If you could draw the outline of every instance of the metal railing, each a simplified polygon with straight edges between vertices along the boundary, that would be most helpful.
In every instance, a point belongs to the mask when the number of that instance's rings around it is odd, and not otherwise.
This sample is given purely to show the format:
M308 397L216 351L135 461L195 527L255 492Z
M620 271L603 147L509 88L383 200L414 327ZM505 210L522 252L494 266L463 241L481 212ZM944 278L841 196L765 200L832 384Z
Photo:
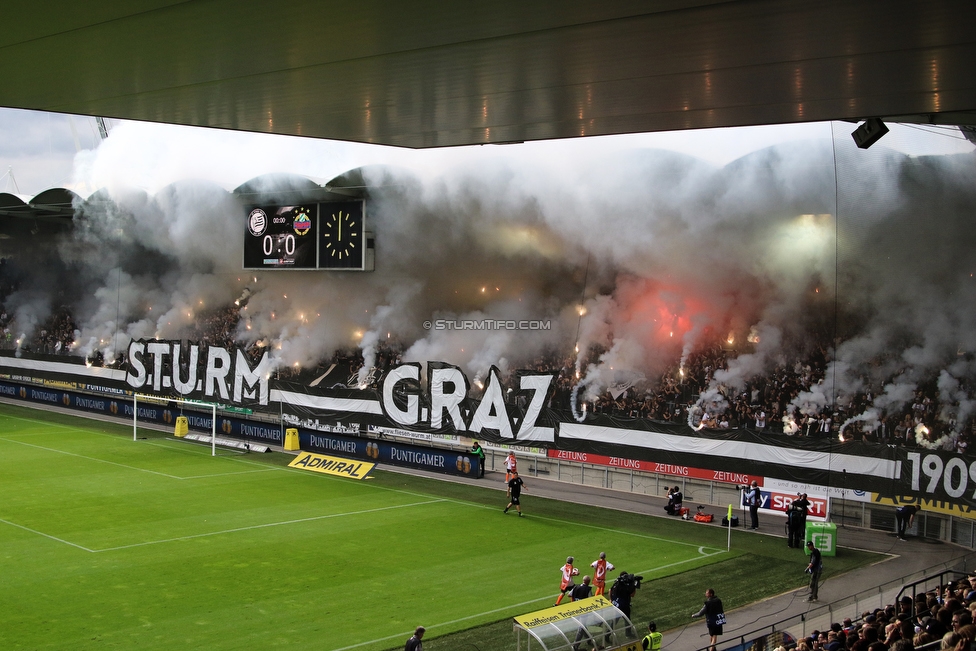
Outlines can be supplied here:
M916 595L920 592L924 594L934 589L938 590L940 594L949 580L954 580L968 576L965 572L957 570L946 570L938 574L921 579L908 583L906 583L896 597L896 602L900 601L903 595L910 591L913 602L912 617L916 615L914 606Z
M943 586L945 575L963 573L976 566L976 553L971 553L963 557L937 564L902 578L877 585L849 596L778 621L724 641L718 645L719 651L738 649L763 648L768 635L786 632L798 640L809 636L812 632L829 630L831 624L847 618L857 621L863 612L895 604L906 589L915 589L919 586ZM698 651L706 651L707 645Z

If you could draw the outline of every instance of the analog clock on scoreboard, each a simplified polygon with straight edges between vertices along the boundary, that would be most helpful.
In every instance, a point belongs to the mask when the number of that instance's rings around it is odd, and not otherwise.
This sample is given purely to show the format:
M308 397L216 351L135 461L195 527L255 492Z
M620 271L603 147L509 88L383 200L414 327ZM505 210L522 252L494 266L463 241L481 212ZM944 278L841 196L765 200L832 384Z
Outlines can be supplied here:
M324 269L336 269L363 270L365 266L367 244L365 235L363 202L359 201L328 203L319 203L319 232L318 267Z
M244 254L244 269L267 269L278 268L301 269L316 269L316 238L317 204L290 206L256 206L249 211L245 231Z

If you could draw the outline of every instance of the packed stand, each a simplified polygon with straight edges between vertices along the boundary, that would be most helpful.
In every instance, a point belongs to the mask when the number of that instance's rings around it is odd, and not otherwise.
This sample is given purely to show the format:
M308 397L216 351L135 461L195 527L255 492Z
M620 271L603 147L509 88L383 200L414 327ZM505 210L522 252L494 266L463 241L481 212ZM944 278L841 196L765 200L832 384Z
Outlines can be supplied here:
M882 444L939 447L965 453L976 434L976 421L970 417L964 423L942 422L940 400L936 377L918 386L913 399L900 408L883 414L877 427L852 418L867 411L876 397L869 389L850 396L840 396L836 408L805 414L791 407L797 396L823 381L831 354L827 343L814 344L803 357L783 361L771 371L748 379L741 391L714 382L716 371L729 369L730 362L746 350L715 340L700 345L698 350L673 363L656 377L639 377L603 389L594 399L586 398L580 382L591 364L598 364L605 350L594 345L582 358L551 350L518 368L557 373L547 406L578 420L592 413L622 420L641 420L687 424L699 429L718 430L744 428L768 434L808 437L831 437L841 443L860 440ZM331 357L309 366L283 366L276 369L277 378L324 388L377 388L385 373L401 361L404 348L397 340L379 341L371 367L360 377L364 359L360 349L336 350ZM60 307L36 329L28 342L17 342L11 327L12 318L0 305L0 347L10 348L19 345L26 351L49 354L71 354L76 325L68 308ZM246 301L196 314L193 324L179 333L180 339L230 348L239 344L249 325ZM255 361L275 342L247 337L246 354ZM702 396L714 384L721 402L704 403ZM103 366L107 360L97 351L86 360L92 365ZM482 378L472 378L472 397L480 395ZM108 363L117 368L125 365L124 355L118 355Z
M794 648L798 651L910 651L922 647L944 651L969 651L976 640L976 628L973 624L976 607L976 575L949 583L944 588L901 598L898 603L863 613L858 621L846 619L841 623L833 623L827 631L814 631L809 637L798 640ZM776 651L793 651L785 646Z

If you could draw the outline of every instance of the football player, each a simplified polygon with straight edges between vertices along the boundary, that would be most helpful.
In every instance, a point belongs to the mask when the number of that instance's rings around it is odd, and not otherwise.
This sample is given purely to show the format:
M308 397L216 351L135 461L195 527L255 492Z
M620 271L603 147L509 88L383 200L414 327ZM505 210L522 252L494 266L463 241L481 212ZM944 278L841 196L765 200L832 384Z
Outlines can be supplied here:
M574 557L569 556L564 565L560 568L561 578L560 593L554 605L558 606L568 591L572 590L575 586L573 581L573 577L579 574L579 570L573 567Z
M601 552L598 559L590 564L594 569L594 576L593 580L596 590L595 594L598 596L604 594L605 588L606 573L615 569L614 565L606 560L606 556L605 552Z

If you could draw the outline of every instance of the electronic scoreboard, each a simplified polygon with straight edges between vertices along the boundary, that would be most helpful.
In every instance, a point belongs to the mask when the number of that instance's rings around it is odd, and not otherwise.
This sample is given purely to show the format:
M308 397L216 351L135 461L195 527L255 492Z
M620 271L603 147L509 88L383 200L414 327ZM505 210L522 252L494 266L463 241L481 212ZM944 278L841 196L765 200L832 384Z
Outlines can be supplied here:
M315 203L296 205L270 205L252 206L248 211L245 233L243 269L292 269L301 270L324 269L351 270L372 270L372 241L365 229L364 200Z
M316 248L315 223L317 219L317 204L294 206L255 206L248 212L244 246L244 268L251 269L283 268L300 269L316 269Z

